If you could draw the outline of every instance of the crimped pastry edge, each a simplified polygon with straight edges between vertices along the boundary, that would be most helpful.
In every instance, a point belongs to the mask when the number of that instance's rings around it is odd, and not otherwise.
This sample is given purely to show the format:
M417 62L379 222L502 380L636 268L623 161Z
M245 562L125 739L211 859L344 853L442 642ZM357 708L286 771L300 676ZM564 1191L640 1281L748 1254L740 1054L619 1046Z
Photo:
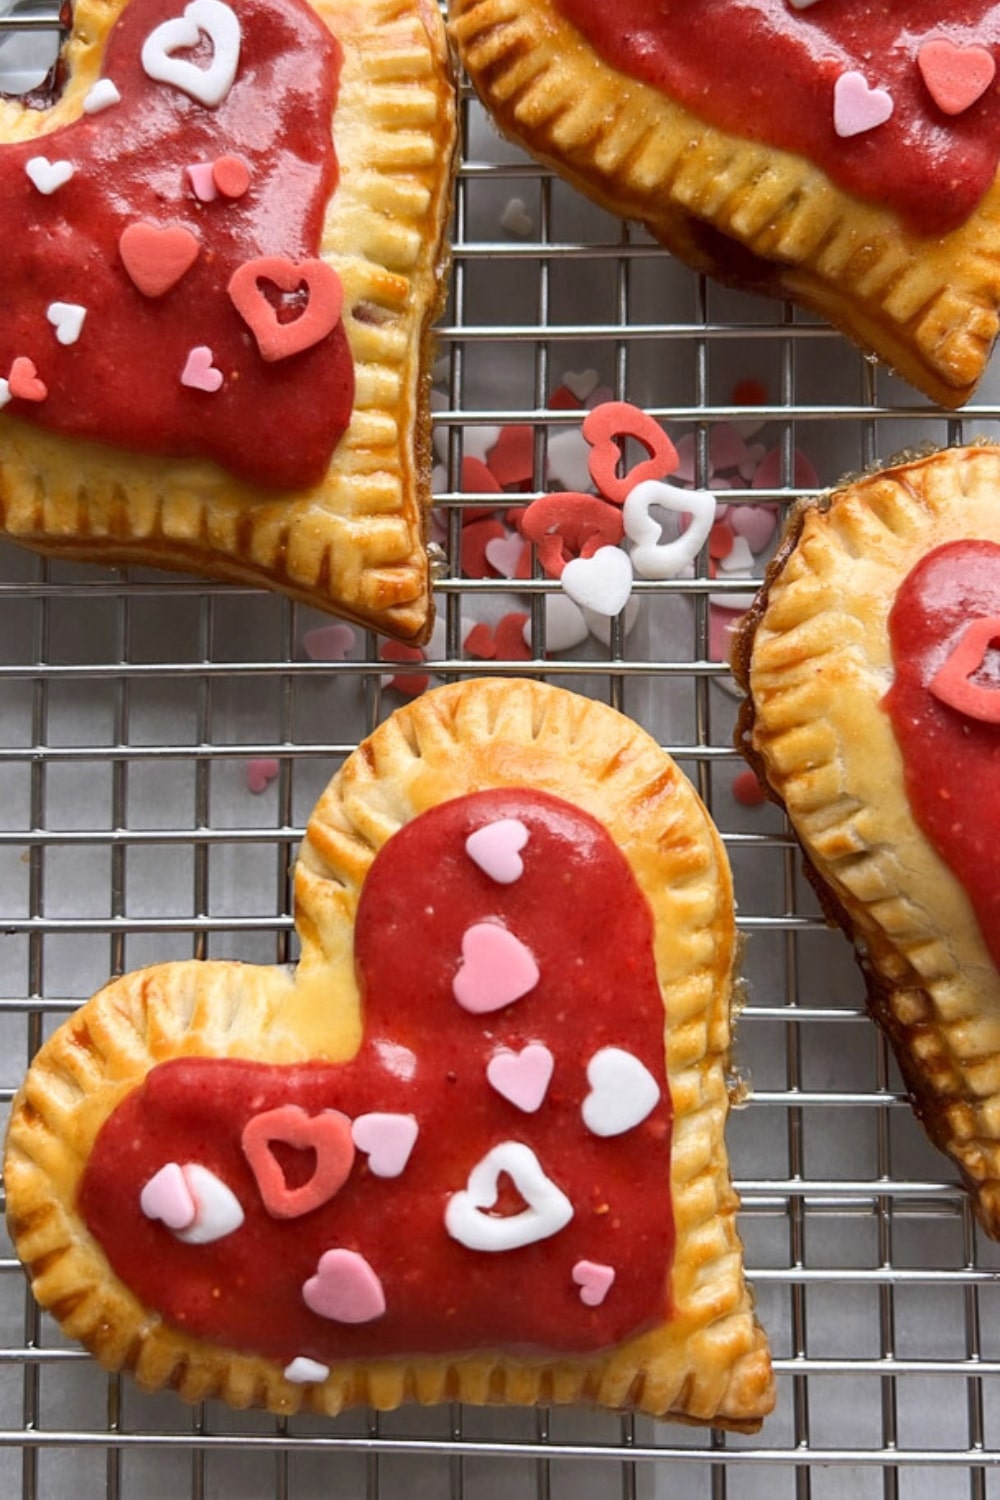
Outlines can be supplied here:
M609 708L540 683L483 681L442 688L399 711L342 767L315 810L296 873L297 916L304 949L297 980L286 970L194 961L163 965L112 982L45 1043L13 1105L5 1166L11 1233L40 1301L109 1368L130 1369L147 1390L171 1385L187 1401L216 1396L234 1405L334 1413L349 1404L394 1407L404 1401L587 1403L754 1432L775 1401L769 1352L745 1281L724 1141L731 971L734 947L730 875L721 842L692 788L653 740ZM335 1053L345 1038L300 1025L314 982L329 994L330 975L349 959L345 946L364 869L395 825L424 806L484 785L504 785L522 749L538 782L558 791L560 766L572 787L591 786L583 805L615 832L647 895L653 881L657 970L665 976L667 1063L676 1116L671 1179L678 1242L669 1295L675 1311L663 1324L597 1356L525 1359L487 1355L360 1362L335 1366L322 1385L293 1386L275 1365L190 1339L147 1312L115 1277L72 1208L72 1189L100 1123L154 1062L185 1052L265 1057L278 1061ZM662 841L651 854L643 819L658 815ZM678 935L664 919L664 903L672 917L688 912L688 930Z
M449 29L470 80L501 131L616 216L641 221L664 246L695 269L731 284L796 302L819 313L865 351L873 350L910 383L943 406L957 408L969 399L988 361L1000 324L1000 277L993 248L1000 228L1000 180L995 181L967 223L947 235L919 236L892 211L839 190L806 158L733 136L707 124L657 90L608 66L548 0L451 0Z
M849 839L815 795L814 781L823 777L824 763L776 765L775 745L780 737L767 727L770 706L760 705L761 658L792 637L791 615L782 629L774 629L774 610L788 610L788 595L811 571L802 558L849 504L863 512L870 499L877 526L888 525L894 494L913 524L887 585L880 613L887 616L896 588L922 555L942 542L968 536L1000 541L1000 510L989 500L1000 484L1000 444L978 438L961 447L907 453L846 480L825 495L796 504L754 604L741 623L733 646L732 671L744 694L734 740L769 798L784 810L801 845L804 870L828 920L850 938L864 980L870 1013L890 1041L915 1113L932 1142L953 1161L969 1191L976 1215L991 1238L1000 1237L1000 1037L989 1038L1000 1025L1000 980L982 940L975 914L961 884L927 842L910 814L901 779L901 757L884 714L886 739L893 745L889 764L881 755L882 803L895 809L895 826L907 842L898 873L902 902L911 908L901 929L901 908L892 904L885 875L874 877L868 899L858 892L892 840L865 839L853 817ZM793 734L792 719L812 713L829 725L829 710L801 695L785 726ZM817 698L823 695L821 658L803 654L802 663L813 662ZM843 588L861 590L855 551ZM836 689L847 715L856 703L840 678ZM911 891L915 849L921 852L920 887ZM817 573L829 565L828 548L814 551ZM945 902L945 917L933 917L937 901ZM975 523L964 513L975 497ZM774 699L781 714L785 705L779 688Z
M328 205L321 252L337 269L345 286L344 324L360 387L351 421L334 452L326 480L306 491L268 490L239 480L208 460L160 458L64 437L0 414L0 529L5 537L42 553L85 561L163 567L271 589L401 639L422 643L431 634L433 612L426 544L431 496L430 391L434 322L443 306L450 255L446 234L456 139L456 116L450 55L439 10L427 0L305 0L345 45L338 109L333 124L341 180ZM39 137L80 117L84 95L99 75L106 34L128 0L79 0L64 55L69 79L57 103L43 114L0 100L0 128L10 140ZM354 318L354 309L364 301L383 305L389 320L382 329ZM396 104L365 130L361 101L381 97ZM352 243L344 222L370 224L364 244ZM409 160L406 148L423 132L424 153Z

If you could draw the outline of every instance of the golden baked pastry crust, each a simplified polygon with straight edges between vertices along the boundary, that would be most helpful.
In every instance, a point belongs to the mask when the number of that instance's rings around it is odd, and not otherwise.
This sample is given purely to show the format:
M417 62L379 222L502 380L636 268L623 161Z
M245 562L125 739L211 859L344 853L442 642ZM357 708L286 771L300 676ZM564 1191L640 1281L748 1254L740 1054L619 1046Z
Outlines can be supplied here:
M745 621L735 649L734 670L746 693L737 740L767 789L786 808L824 907L856 943L874 1017L890 1038L916 1110L935 1143L954 1159L971 1191L978 1216L989 1233L1000 1237L1000 976L986 948L969 896L918 826L905 791L903 756L882 701L895 675L887 621L900 586L917 562L941 544L965 538L1000 542L1000 447L986 445L945 451L905 462L846 484L822 502L799 508L755 606Z
M611 212L644 223L660 242L697 271L814 309L936 401L951 408L968 401L986 365L998 328L1000 279L994 251L1000 220L1000 185L994 181L972 217L952 233L924 237L908 229L896 213L837 189L822 171L805 158L715 129L653 87L610 68L549 0L451 0L449 29L470 80L501 130Z
M106 987L44 1045L13 1105L4 1171L11 1233L40 1303L109 1367L131 1369L145 1388L172 1386L188 1401L215 1395L236 1406L259 1404L281 1413L305 1408L332 1414L349 1403L391 1408L407 1400L527 1403L588 1402L745 1430L754 1430L775 1400L769 1353L745 1284L724 1140L734 935L731 878L719 837L689 783L648 735L606 706L539 683L485 679L444 687L399 710L343 765L313 813L295 872L296 921L303 949L297 972L224 963L179 962L128 975ZM654 960L665 1009L667 1074L675 1112L670 1181L677 1239L662 1323L598 1354L527 1357L487 1352L444 1357L344 1362L314 1385L291 1384L277 1365L198 1342L153 1316L115 1276L74 1206L82 1171L100 1125L154 1064L183 1055L254 1058L274 1063L349 1058L359 1046L360 1023L352 934L359 891L377 850L413 816L466 792L520 785L551 793L596 816L623 851L654 916Z
M425 535L430 499L429 395L430 328L443 295L455 119L453 88L440 12L430 0L307 0L343 46L343 60L333 129L340 176L326 211L320 255L337 270L344 289L343 323L356 370L354 410L322 483L301 492L263 488L235 478L207 460L152 457L45 432L5 414L0 417L0 527L6 537L45 552L93 561L174 568L279 590L300 601L407 640L425 640L432 622ZM83 97L100 76L106 38L128 0L77 0L73 33L65 48L66 86L55 106L43 113L0 99L0 139L25 141L81 118Z

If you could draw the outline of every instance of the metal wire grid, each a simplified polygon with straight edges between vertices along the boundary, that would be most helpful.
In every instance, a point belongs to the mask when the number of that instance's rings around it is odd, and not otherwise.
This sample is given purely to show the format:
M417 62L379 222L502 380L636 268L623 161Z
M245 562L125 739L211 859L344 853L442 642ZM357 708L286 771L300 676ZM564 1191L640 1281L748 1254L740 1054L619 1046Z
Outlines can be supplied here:
M107 1376L35 1311L7 1242L0 1249L0 1493L35 1500L75 1497L310 1500L321 1495L494 1497L707 1496L984 1496L997 1489L998 1253L977 1231L959 1186L916 1128L886 1048L865 1015L860 984L842 939L825 929L801 880L795 848L774 811L742 806L734 797L733 698L725 668L710 656L708 595L727 591L701 563L696 578L637 586L638 619L555 659L544 650L548 580L467 579L459 566L463 508L496 499L461 492L461 455L471 430L529 422L535 434L535 488L542 492L549 438L580 419L547 403L566 370L594 367L610 389L696 439L698 483L709 482L712 431L747 414L732 403L733 380L749 375L766 383L769 403L756 411L782 458L778 488L725 490L726 504L790 499L796 446L809 450L824 484L924 437L940 443L995 429L1000 411L987 395L961 419L933 411L825 329L784 308L723 292L679 268L642 234L607 218L494 137L469 97L463 99L465 149L455 188L453 293L440 332L438 509L445 526L437 596L444 629L427 669L443 680L483 669L462 650L468 623L520 607L530 616L534 658L487 663L491 673L536 674L606 699L652 729L693 778L719 823L734 866L746 949L747 998L737 1058L753 1092L728 1131L750 1273L777 1358L780 1406L757 1439L741 1439L604 1414L446 1409L289 1422L140 1395L129 1381ZM288 872L312 802L342 758L399 700L370 635L341 663L308 660L301 637L320 617L270 595L140 571L112 572L41 560L8 548L0 552L0 1049L4 1106L41 1038L112 973L165 957L206 956L284 963L295 956ZM260 797L247 793L246 762L275 757L281 771ZM33 28L55 25L51 8L28 18ZM0 71L12 18L0 16ZM515 197L517 234L501 228Z

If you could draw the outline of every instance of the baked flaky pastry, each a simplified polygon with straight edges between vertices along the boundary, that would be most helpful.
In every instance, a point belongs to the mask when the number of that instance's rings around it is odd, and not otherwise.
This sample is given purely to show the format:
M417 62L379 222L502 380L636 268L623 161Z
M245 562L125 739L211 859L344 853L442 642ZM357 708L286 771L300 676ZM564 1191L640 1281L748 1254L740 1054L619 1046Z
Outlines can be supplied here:
M142 1386L285 1412L418 1402L595 1403L750 1431L774 1401L770 1356L746 1287L724 1142L734 929L730 873L719 838L690 784L649 736L606 706L539 683L491 680L445 686L401 709L349 758L315 808L295 871L296 923L303 949L297 970L189 960L116 979L45 1043L13 1105L4 1170L11 1233L40 1303L109 1367L131 1369Z
M734 669L748 695L742 710L738 741L769 792L785 806L825 909L854 940L873 1012L893 1046L914 1106L931 1139L957 1163L986 1231L1000 1237L1000 985L995 860L1000 729L994 647L1000 631L1000 448L985 445L941 451L847 483L822 502L800 507L735 647Z
M469 78L502 131L614 214L643 222L666 247L700 272L814 309L938 402L954 408L970 398L997 336L1000 277L995 251L1000 220L1000 110L993 82L1000 45L1000 11L991 0L973 0L958 21L932 0L903 8L792 4L789 0L617 0L451 0L450 29Z
M420 640L430 631L430 589L424 538L430 495L429 392L430 325L442 296L455 118L443 24L432 0L78 0L63 56L59 97L44 110L0 99L0 179L6 247L0 271L0 528L11 540L71 558L169 567L269 587L397 637Z

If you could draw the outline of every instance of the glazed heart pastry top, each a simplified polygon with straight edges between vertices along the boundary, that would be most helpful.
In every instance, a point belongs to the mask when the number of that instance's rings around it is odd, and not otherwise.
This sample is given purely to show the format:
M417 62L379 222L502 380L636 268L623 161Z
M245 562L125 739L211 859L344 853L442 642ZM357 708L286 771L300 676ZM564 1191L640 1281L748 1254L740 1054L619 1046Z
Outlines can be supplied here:
M734 928L730 877L721 844L693 790L654 741L609 708L540 683L462 682L423 696L391 718L346 762L315 810L296 869L296 921L303 952L294 970L190 961L121 977L67 1021L35 1060L13 1110L4 1169L11 1233L40 1299L107 1364L132 1367L142 1384L286 1411L405 1401L581 1401L753 1428L774 1402L769 1357L744 1280L723 1136Z
M875 6L841 0L703 0L695 7L683 0L554 0L555 8L581 32L606 61L624 73L656 87L706 121L742 137L806 156L844 189L867 201L888 204L920 234L935 235L956 227L969 216L995 178L1000 151L1000 95L992 86L1000 49L1000 7L992 0L970 0L954 15L937 0Z
M318 256L324 212L337 183L337 162L329 125L336 99L340 55L336 41L308 5L290 0L130 0L109 33L98 82L86 95L79 118L37 137L0 145L0 189L6 243L0 269L0 402L11 414L68 436L93 439L145 453L209 457L237 476L277 488L313 484L322 477L351 415L355 373L340 317L341 289L336 271Z

